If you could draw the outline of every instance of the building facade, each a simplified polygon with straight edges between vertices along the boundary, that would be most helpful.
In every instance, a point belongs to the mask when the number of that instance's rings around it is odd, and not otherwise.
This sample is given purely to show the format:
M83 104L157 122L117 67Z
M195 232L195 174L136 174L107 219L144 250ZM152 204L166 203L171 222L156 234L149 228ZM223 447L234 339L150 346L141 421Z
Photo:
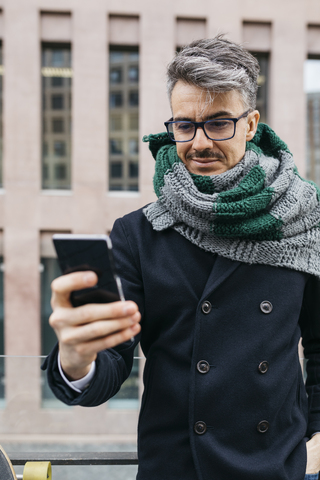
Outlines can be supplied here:
M141 142L142 135L165 130L163 124L171 115L166 93L165 76L166 66L177 49L195 39L226 33L231 40L241 43L259 58L261 69L258 105L263 118L289 146L301 174L320 182L319 131L319 93L304 94L303 67L307 59L320 60L320 2L316 0L290 0L262 2L251 0L200 0L196 2L129 0L30 0L2 0L0 18L1 61L0 78L0 353L8 358L0 358L0 435L84 434L134 437L137 423L143 361L136 360L133 374L122 394L107 404L93 409L68 408L53 399L40 370L41 357L50 351L54 338L47 322L50 312L50 282L59 272L50 238L54 232L90 233L108 233L116 218L155 200L152 183L154 163L147 146Z

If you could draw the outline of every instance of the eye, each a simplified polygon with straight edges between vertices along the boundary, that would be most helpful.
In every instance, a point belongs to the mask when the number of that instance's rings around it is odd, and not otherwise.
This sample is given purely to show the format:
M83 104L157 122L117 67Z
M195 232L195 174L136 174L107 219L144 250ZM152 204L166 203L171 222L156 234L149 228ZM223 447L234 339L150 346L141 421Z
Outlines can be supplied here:
M233 123L228 120L223 120L217 120L206 122L205 127L210 131L214 131L228 129L231 123Z
M185 122L178 122L174 124L175 127L178 132L185 133L191 131L193 128L193 124Z

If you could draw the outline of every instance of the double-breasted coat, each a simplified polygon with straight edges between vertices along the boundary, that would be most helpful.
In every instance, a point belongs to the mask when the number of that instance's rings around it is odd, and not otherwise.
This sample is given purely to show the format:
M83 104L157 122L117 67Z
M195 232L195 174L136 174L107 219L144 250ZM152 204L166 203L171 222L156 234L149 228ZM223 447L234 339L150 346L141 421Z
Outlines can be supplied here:
M139 480L258 480L303 480L306 466L306 438L320 430L320 282L314 277L305 273L264 265L251 265L223 258L202 250L172 229L159 232L154 231L142 212L138 210L116 221L111 235L117 266L122 280L126 298L138 303L142 316L142 331L135 341L98 354L96 374L89 387L81 395L67 387L57 371L57 346L45 362L51 387L58 398L70 405L94 406L106 401L115 394L130 373L135 345L139 341L147 359L144 374L144 390L138 428ZM308 370L307 396L299 362L298 343L302 334Z

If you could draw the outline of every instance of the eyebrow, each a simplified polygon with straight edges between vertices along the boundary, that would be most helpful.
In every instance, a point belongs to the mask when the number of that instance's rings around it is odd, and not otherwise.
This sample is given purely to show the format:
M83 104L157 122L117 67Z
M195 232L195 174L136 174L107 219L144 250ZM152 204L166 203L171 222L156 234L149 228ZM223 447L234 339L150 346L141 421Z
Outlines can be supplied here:
M210 115L204 117L203 120L204 121L212 120L216 118L222 117L222 116L226 118L234 118L234 114L228 111L219 111L214 114ZM174 116L173 121L194 121L192 118L188 117L175 117Z

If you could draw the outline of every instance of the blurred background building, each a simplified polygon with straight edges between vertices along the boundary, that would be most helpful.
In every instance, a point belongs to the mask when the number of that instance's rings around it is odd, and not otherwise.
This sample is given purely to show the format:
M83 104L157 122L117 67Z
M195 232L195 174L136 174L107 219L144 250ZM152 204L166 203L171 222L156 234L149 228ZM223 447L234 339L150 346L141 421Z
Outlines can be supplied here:
M135 441L141 385L142 360L136 359L133 372L122 391L105 405L93 409L69 408L54 399L40 370L41 356L49 353L56 339L48 324L50 312L50 283L59 272L51 241L54 232L108 233L115 219L154 200L152 181L154 162L146 144L141 143L142 135L164 131L163 122L171 117L165 84L166 66L177 49L195 39L226 33L229 39L241 43L258 58L261 66L259 81L258 107L263 118L289 146L294 155L300 174L320 183L320 0L289 0L262 2L254 0L206 0L190 1L111 0L0 0L0 137L0 354L9 356L0 358L0 436L4 441L50 436L58 441L64 435L104 436L117 441Z

